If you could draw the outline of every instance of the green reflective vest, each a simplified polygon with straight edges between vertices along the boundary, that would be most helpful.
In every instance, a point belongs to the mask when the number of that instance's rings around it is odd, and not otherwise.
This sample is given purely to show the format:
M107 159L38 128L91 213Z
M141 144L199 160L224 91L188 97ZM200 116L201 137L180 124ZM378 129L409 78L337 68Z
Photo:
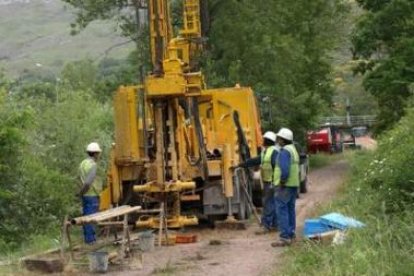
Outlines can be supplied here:
M96 166L96 162L91 158L86 158L88 159L83 160L80 165L79 168L80 177L82 184L84 183L90 171L93 167L94 166ZM99 196L103 189L103 184L101 180L98 176L96 176L87 192L83 195L86 196Z
M294 145L290 144L283 147L283 150L285 150L289 151L291 159L291 162L289 172L289 176L285 185L285 186L290 187L299 187L300 184L299 173L300 170L299 165L300 160L299 155ZM278 161L274 171L273 178L273 184L276 186L280 184L281 170Z
M271 147L267 147L266 149L262 151L261 156L261 172L262 180L265 182L271 182L273 177L273 170L271 162L271 158L273 153L276 149L272 146Z

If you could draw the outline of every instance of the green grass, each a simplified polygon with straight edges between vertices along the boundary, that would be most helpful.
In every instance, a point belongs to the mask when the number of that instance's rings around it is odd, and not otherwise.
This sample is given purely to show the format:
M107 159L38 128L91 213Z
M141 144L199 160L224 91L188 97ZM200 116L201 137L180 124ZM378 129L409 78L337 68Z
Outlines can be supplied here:
M5 250L9 252L4 252L3 255L0 255L0 263L5 264L0 266L0 275L17 275L21 274L24 270L20 263L20 259L25 256L36 254L40 252L48 250L52 248L57 248L59 245L59 237L55 235L49 234L51 235L39 235L35 236L29 241L25 243L17 250Z
M409 208L399 213L390 214L386 212L384 205L381 201L379 193L364 183L360 176L363 172L363 165L368 159L360 155L369 155L369 153L358 153L358 160L354 162L353 175L348 180L337 200L330 204L323 206L318 210L317 215L335 211L357 218L366 224L365 228L352 230L347 233L345 243L335 246L316 244L312 242L303 242L298 246L290 248L284 256L286 266L282 269L282 275L411 275L414 270L413 254L414 250L414 211Z
M344 155L349 155L348 153L344 154L333 154L317 153L319 154L315 154L309 155L309 165L311 169L316 169L324 167L329 165L339 160L344 158Z
M20 262L21 258L26 256L35 255L46 251L51 249L60 248L60 233L56 232L42 235L35 235L25 242L18 248L12 248L8 249L2 248L2 252L0 255L0 275L22 275L25 271ZM82 237L81 228L77 227L72 229L71 234L72 240L76 243L81 241Z
M175 275L178 269L176 266L172 265L170 261L168 261L165 265L165 266L159 268L155 268L152 273L152 275Z

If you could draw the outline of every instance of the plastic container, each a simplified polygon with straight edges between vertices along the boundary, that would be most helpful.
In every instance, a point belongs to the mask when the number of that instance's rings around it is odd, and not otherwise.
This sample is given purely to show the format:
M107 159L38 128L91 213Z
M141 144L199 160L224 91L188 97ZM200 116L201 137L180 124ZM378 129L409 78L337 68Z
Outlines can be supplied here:
M96 251L98 252L93 252L89 253L88 258L89 256L89 268L90 272L100 273L104 273L107 272L108 268L108 262L109 256L108 252L100 251Z
M146 252L152 251L154 249L155 237L152 231L148 231L141 233L139 236L139 245L138 247L141 251Z
M176 243L180 244L181 243L193 243L197 242L197 236L194 234L178 234L180 235L176 235Z

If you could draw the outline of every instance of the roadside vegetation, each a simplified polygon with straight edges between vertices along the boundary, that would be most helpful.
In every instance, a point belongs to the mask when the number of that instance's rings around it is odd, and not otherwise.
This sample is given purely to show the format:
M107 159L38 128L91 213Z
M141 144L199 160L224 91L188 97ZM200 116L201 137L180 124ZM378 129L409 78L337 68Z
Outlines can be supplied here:
M352 167L351 175L343 187L343 191L335 201L328 205L321 207L319 214L336 211L356 218L366 224L365 228L348 231L344 244L333 246L306 241L290 249L285 257L288 261L282 275L411 275L414 270L414 263L412 262L414 238L414 176L412 152L414 152L414 137L412 133L414 126L414 109L409 108L406 116L391 130L380 136L378 150L374 152L357 152L351 161Z
M345 157L343 153L339 154L317 153L319 154L313 154L309 155L309 166L311 170L312 170L320 168L327 166L332 163L341 159Z
M112 142L113 125L112 120L112 107L109 100L112 88L105 89L111 76L116 79L116 75L111 75L105 81L100 78L102 74L90 61L83 61L68 64L63 70L59 82L44 80L21 80L17 82L8 81L5 77L0 77L0 176L0 216L2 220L0 227L0 254L8 253L17 249L40 236L49 234L54 238L58 236L59 226L64 215L79 213L79 204L74 192L77 184L77 166L84 157L84 148L91 141L97 141L103 145L105 153L102 159L103 171L105 167L106 157ZM41 238L39 244L43 243Z
M362 74L364 88L371 93L378 104L379 114L375 131L378 138L378 149L373 152L359 152L351 159L352 171L338 198L333 202L320 208L319 214L335 211L354 217L365 223L367 227L348 231L344 244L334 246L324 245L306 241L290 249L285 257L284 275L412 275L414 268L413 257L414 247L414 160L412 156L414 149L414 112L412 95L414 78L412 67L414 59L413 15L414 7L413 1L405 0L375 1L371 0L357 0L358 5L363 9L352 34L353 54L356 65L353 72Z

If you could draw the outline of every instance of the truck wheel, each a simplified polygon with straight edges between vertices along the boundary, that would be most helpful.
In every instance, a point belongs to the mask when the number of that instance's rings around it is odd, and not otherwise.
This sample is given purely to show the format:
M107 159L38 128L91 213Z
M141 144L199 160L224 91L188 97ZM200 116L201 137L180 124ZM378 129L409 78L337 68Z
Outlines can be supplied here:
M239 212L237 213L236 218L239 220L246 220L246 206L244 201L243 199L240 203L239 208Z
M307 193L307 178L306 176L305 180L300 183L300 193Z

